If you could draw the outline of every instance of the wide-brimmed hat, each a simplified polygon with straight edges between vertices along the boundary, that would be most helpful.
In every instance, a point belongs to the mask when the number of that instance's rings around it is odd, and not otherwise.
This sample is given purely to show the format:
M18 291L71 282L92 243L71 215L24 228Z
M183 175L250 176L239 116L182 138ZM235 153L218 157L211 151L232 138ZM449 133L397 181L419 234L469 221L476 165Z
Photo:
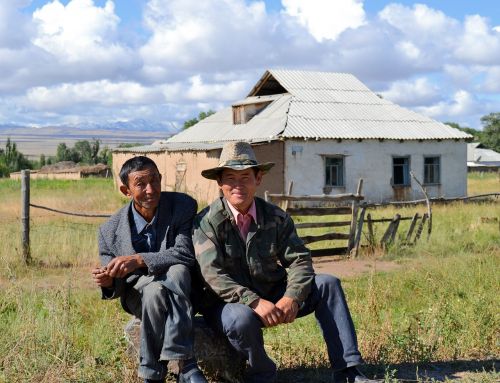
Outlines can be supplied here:
M202 176L208 179L216 180L219 173L225 169L242 170L250 168L257 168L265 173L271 169L276 164L272 162L258 163L253 149L249 143L245 142L231 142L224 145L220 157L218 166L213 168L207 169L201 172Z

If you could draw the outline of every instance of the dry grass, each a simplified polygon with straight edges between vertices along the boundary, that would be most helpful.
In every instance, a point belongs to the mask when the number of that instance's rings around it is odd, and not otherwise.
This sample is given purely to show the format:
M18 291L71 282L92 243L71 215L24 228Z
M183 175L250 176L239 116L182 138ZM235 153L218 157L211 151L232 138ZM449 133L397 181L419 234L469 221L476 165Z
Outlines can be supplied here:
M429 241L423 240L413 247L402 247L400 237L385 257L399 262L403 267L396 272L384 273L374 272L366 276L348 279L343 282L358 332L360 347L367 360L373 364L371 372L380 376L387 374L387 382L405 369L401 363L409 363L412 369L426 362L474 359L497 360L500 354L498 343L500 326L498 288L499 284L500 248L498 223L482 221L481 217L500 217L499 203L484 204L457 204L434 207L434 231ZM103 219L68 217L32 209L32 254L35 264L28 267L20 263L19 183L1 180L0 186L3 202L0 206L0 261L3 266L0 272L0 382L139 382L135 376L135 363L125 356L123 326L129 319L117 302L102 302L88 272L91 265L97 262L96 229ZM266 343L270 354L280 366L279 382L327 382L330 376L324 343L312 315L294 323L265 331ZM113 212L125 202L107 180L76 181L32 183L32 202L66 210L92 212ZM498 190L498 180L490 176L479 179L475 176L470 179L469 194L476 194ZM489 371L464 377L469 381L497 382L499 375L485 362ZM374 212L374 216L393 216L397 210L388 208ZM395 366L396 374L383 368L387 363ZM376 236L381 237L384 227L376 228Z

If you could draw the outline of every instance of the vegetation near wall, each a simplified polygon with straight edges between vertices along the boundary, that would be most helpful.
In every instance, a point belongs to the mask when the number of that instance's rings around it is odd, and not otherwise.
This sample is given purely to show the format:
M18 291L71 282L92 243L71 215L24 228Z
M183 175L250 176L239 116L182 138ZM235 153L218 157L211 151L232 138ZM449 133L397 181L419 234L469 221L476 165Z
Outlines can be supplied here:
M433 232L429 241L422 240L414 247L391 246L383 257L401 266L395 272L377 272L377 263L373 263L373 271L367 274L342 280L357 330L360 347L367 362L374 364L371 371L383 375L385 370L404 368L403 362L412 364L425 362L481 359L493 361L500 357L498 342L500 324L498 288L498 273L500 262L499 224L500 210L498 202L478 204L453 204L433 207ZM0 180L0 192L2 196L0 230L0 334L0 382L138 382L135 362L126 357L123 327L130 317L122 311L118 301L102 301L91 279L90 268L98 262L96 229L105 219L68 217L41 210L31 210L33 266L25 266L20 262L19 181ZM277 362L280 369L280 381L328 382L326 349L313 315L297 320L292 324L265 330L265 338L269 353ZM31 202L65 210L85 212L113 212L125 203L108 179L87 179L76 181L31 180ZM498 175L473 175L469 183L469 193L474 194L498 190ZM470 381L499 381L498 372L481 373ZM375 212L381 216L394 216L394 208L386 208ZM370 259L381 255L361 254Z

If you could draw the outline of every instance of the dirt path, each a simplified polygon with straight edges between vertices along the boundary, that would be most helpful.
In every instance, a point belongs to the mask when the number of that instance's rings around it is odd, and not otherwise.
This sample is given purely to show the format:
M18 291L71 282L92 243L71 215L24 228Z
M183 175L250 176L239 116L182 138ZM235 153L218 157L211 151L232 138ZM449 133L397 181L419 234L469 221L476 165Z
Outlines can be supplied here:
M391 261L384 261L376 259L348 259L346 260L337 258L333 259L330 257L320 257L318 258L314 258L313 262L316 273L332 274L340 278L353 277L373 271L377 272L384 271L392 271L401 268L401 265Z

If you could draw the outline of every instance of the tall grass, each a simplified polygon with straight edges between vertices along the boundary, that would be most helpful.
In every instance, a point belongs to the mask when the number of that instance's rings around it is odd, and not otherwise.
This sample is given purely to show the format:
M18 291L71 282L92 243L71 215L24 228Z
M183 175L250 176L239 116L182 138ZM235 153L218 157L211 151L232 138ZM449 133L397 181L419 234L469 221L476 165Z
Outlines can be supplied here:
M20 255L19 182L0 179L0 244L0 382L137 382L135 361L126 356L123 335L124 324L129 320L117 301L110 302L102 301L90 278L89 269L97 260L96 229L103 219L69 217L34 209L31 217L33 265L23 266ZM403 246L401 234L383 256L405 266L395 272L381 273L375 270L370 274L342 281L358 332L360 348L367 361L378 364L413 363L467 359L498 359L500 355L498 340L500 326L498 289L499 285L500 239L498 222L481 218L500 218L499 203L471 204L458 204L433 207L434 218L432 235L427 242L425 236L414 246ZM312 315L291 324L265 330L266 347L282 371L282 381L327 382L329 378L326 348ZM110 180L89 180L79 181L32 181L32 202L64 210L90 212L112 212L124 204ZM496 178L489 175L485 178L470 177L469 194L478 194L499 184ZM373 217L391 217L397 212L403 215L412 215L417 209L386 209L372 211ZM478 380L495 381L499 375L495 373L483 373ZM310 368L309 374L301 381L296 372L303 367ZM376 234L379 239L387 224L376 225ZM361 256L375 257L362 248ZM408 222L404 222L399 232L405 233Z

